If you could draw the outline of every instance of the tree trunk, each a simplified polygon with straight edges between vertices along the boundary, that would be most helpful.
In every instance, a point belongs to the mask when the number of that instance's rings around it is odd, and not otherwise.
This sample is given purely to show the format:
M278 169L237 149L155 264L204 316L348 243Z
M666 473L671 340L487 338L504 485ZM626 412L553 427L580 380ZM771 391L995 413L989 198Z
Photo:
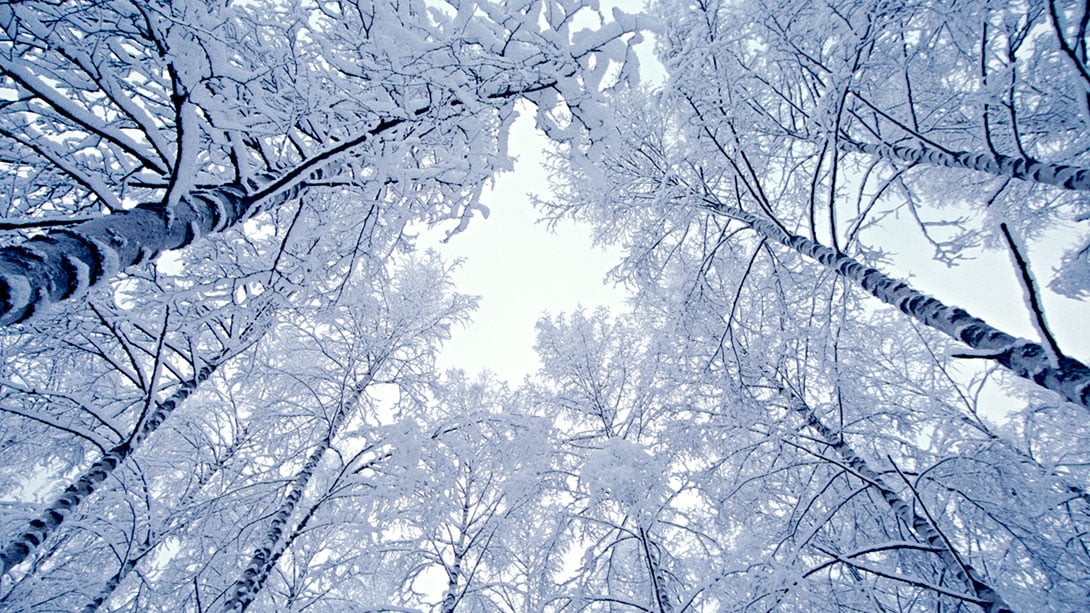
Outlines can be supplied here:
M661 566L659 558L655 549L655 545L650 539L645 529L641 526L639 530L639 538L644 552L644 556L648 569L652 590L652 596L655 604L658 608L659 613L672 613L674 609L666 589L665 575Z
M1062 164L1056 164L1006 156L945 150L921 143L915 146L863 143L842 137L838 141L838 147L841 151L874 155L885 159L906 162L914 164L919 163L984 172L998 176L1051 185L1074 191L1090 191L1090 169Z
M111 596L141 560L161 544L164 536L171 533L179 527L178 515L169 518L165 526L154 534L150 532L142 543L129 552L118 571L110 577L96 596L82 609L82 613L95 613ZM226 466L246 440L246 432L244 428L239 437L226 448L222 457L198 478L196 486L187 496L183 497L178 507L183 509L193 502L196 496L210 480Z
M86 470L52 503L0 552L1 575L6 573L33 553L66 519L81 504L96 491L100 483L106 480L114 470L125 462L147 437L153 433L185 399L189 397L230 355L225 352L197 371L193 378L183 382L165 401L156 404L156 408L139 427L138 431L127 440L113 447Z
M1090 368L1071 357L1059 357L1058 366L1052 366L1048 351L1038 343L1014 337L991 326L960 308L948 306L900 281L896 281L876 269L864 265L852 258L809 239L786 232L770 221L726 204L706 200L708 208L714 212L742 222L767 239L774 240L809 258L817 261L840 276L852 281L883 302L895 307L926 325L940 331L980 352L979 357L993 359L1016 374L1058 394L1090 411Z
M253 601L279 557L276 553L285 527L304 492L326 450L330 447L332 436L328 435L317 448L313 451L292 483L290 491L275 513L261 545L254 552L249 563L229 591L231 595L224 605L224 611L244 611Z
M470 489L472 481L468 480L461 512L460 524L458 528L458 540L452 544L453 550L453 563L451 567L446 569L448 581L440 606L441 613L454 613L459 600L459 583L462 576L462 566L467 550L467 532L470 522Z
M254 551L249 562L233 585L228 590L229 596L223 607L224 612L241 612L248 608L262 588L269 574L285 550L279 547L285 528L324 454L331 447L334 438L372 380L378 366L374 365L352 392L351 398L342 403L330 424L326 435L310 455L292 482L288 494L275 513L262 541ZM303 522L309 521L309 515Z
M343 142L299 164L265 187L250 194L241 184L228 184L184 194L176 205L168 206L164 203L141 204L131 209L51 230L16 245L0 248L0 326L21 322L54 303L80 296L90 287L112 278L121 270L154 257L163 251L185 247L203 235L224 230L243 220L296 198L307 180L319 179L340 156L379 136L431 111L432 107L424 106L401 118L386 119L354 138ZM510 88L485 96L486 100L506 100L548 89L557 85L552 80L515 89ZM463 108L464 102L454 99L449 106Z
M809 405L796 395L790 393L794 410L803 416L808 426L819 435L823 443L834 449L855 474L876 489L900 521L910 528L916 536L933 548L943 564L945 570L965 585L987 613L1012 613L1012 609L1008 606L996 590L986 583L976 570L962 559L951 547L933 524L916 511L913 504L905 500L893 489L886 484L880 475L871 468L839 435L824 424Z
M163 251L185 247L203 235L221 231L255 214L297 197L304 181L322 173L328 164L344 153L359 146L371 138L404 123L405 119L385 120L356 138L345 142L302 163L263 189L249 194L240 184L229 184L206 190L196 190L184 195L176 205L169 206L163 203L143 204L130 209L46 232L17 245L0 248L0 326L23 321L54 303L82 295L89 287L112 278L121 270L154 257Z

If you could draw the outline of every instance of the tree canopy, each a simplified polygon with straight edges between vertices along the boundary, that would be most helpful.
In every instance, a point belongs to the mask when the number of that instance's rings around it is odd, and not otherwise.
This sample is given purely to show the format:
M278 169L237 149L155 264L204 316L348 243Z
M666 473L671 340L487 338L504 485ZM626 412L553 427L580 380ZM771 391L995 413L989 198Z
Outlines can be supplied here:
M1073 339L1049 325L1050 304L1090 298L1090 9L1085 1L661 0L618 10L596 0L73 0L0 3L0 608L15 611L727 611L1068 611L1090 609L1090 372ZM521 382L438 367L437 356L455 328L470 322L478 300L455 287L452 264L421 243L421 232L438 228L448 239L489 221L481 194L520 152L507 136L520 111L528 109L550 149L551 190L535 204L545 222L576 219L623 254L610 276L632 293L627 309L544 314L536 327L540 369ZM909 249L950 268L983 258L1018 282L1003 304L1029 322L1022 336L966 311L940 287L918 288L897 252ZM652 48L664 77L641 81L640 64Z

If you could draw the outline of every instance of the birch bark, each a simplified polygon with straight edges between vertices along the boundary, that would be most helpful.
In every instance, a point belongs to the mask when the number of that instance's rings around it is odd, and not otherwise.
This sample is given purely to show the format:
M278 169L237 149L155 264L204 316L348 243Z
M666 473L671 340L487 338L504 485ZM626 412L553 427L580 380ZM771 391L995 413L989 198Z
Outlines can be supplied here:
M222 354L198 370L194 377L184 382L165 400L159 403L132 437L112 448L83 472L73 483L36 518L30 521L21 533L8 543L0 553L1 576L26 559L85 501L93 494L101 484L139 448L140 444L150 436L170 415L183 402L229 358L229 354Z
M878 270L864 265L849 256L801 236L789 233L770 221L721 202L707 200L706 205L710 211L742 222L767 239L774 240L811 259L858 285L883 302L895 307L924 324L968 345L983 357L993 359L1014 373L1060 395L1069 401L1090 410L1090 368L1077 360L1064 356L1058 360L1058 366L1053 366L1047 349L1035 342L1015 337L993 327L960 308L946 305L900 281L896 281Z
M1030 159L1016 158L1000 154L988 154L946 150L920 143L914 146L896 145L885 143L864 143L841 137L837 142L841 151L879 156L888 160L905 162L913 164L926 164L984 172L998 176L1051 185L1074 191L1090 191L1090 169L1063 164L1048 163Z
M900 521L910 528L916 536L931 546L947 571L966 587L987 613L1013 613L1011 609L996 590L970 565L950 545L933 524L917 512L913 504L903 498L882 479L881 475L872 469L865 459L858 455L844 439L823 423L810 406L800 398L792 394L792 409L801 415L809 428L819 435L823 443L832 448L856 474L879 492L883 499Z
M253 553L249 562L233 585L228 589L229 596L222 609L227 612L245 611L251 604L264 585L271 571L283 552L279 547L284 531L318 466L342 426L373 379L379 364L375 364L352 391L350 398L341 403L328 428L326 435L312 452L294 479L287 495L274 514L263 539Z

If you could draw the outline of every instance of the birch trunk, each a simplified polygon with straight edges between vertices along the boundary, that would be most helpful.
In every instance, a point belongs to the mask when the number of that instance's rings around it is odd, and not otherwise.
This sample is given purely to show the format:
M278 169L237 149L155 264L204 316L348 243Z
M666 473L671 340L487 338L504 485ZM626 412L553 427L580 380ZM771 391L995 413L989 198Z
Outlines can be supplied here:
M233 585L228 590L228 597L222 609L226 612L241 612L248 608L262 588L270 572L284 552L280 545L286 527L324 454L331 448L333 440L366 389L373 379L377 366L374 366L354 389L350 398L342 403L330 424L325 436L308 458L293 480L287 495L276 511L262 541L254 551L249 562Z
M932 523L918 513L912 503L903 499L897 492L886 484L880 475L835 432L826 426L803 400L792 394L793 409L803 416L809 428L817 433L824 444L832 448L855 473L877 491L901 522L910 528L916 536L933 548L946 570L966 587L987 613L1012 613L1012 609L1007 605L998 592L987 583L972 566L967 563L954 551Z
M276 565L281 557L287 552L297 538L303 534L306 528L317 512L336 488L336 483L326 491L325 495L309 507L288 536L276 548L272 555L268 557L254 581L252 591L254 595L259 593L272 570ZM378 460L368 463L368 465L375 465ZM92 611L86 611L83 613L95 613Z
M82 609L82 613L95 613L102 605L106 603L116 590L141 560L156 549L163 541L163 537L177 530L181 526L177 515L173 515L162 529L148 534L144 541L132 550L114 575L110 577L96 596ZM245 428L241 434L224 452L223 456L207 471L200 476L193 491L182 499L178 507L183 509L193 503L196 496L211 479L225 467L246 440Z
M459 599L458 595L459 591L459 582L462 572L461 568L465 552L460 549L464 544L464 534L456 548L453 564L452 568L447 570L448 582L442 599L440 605L441 613L454 613Z
M206 190L196 190L186 194L173 207L163 203L142 204L131 209L51 230L16 245L0 248L0 326L23 321L54 303L80 296L90 287L110 279L126 268L154 257L163 251L182 248L206 234L222 231L264 210L271 209L298 196L304 181L318 176L342 154L359 146L374 137L406 122L405 118L384 121L360 136L313 157L259 191L249 194L240 184L229 184Z
M774 240L811 259L815 260L837 274L855 283L883 302L895 307L924 324L966 344L984 357L993 359L1016 374L1060 395L1069 401L1090 410L1090 368L1071 357L1060 357L1056 366L1052 365L1048 351L1038 343L1015 337L999 330L959 308L949 306L846 255L806 238L786 232L770 221L729 205L717 202L708 202L708 208L714 212L742 222L767 239Z
M841 151L874 155L885 159L906 162L914 164L919 163L984 172L998 176L1045 184L1076 191L1090 191L1090 169L1062 164L1049 163L1006 156L945 150L921 143L915 146L863 143L841 137L838 142L838 147Z
M231 354L223 353L197 371L193 378L183 382L165 401L156 404L155 408L129 439L113 447L87 469L54 501L0 552L1 575L6 573L30 556L81 504L97 490L98 486L110 476L114 470L125 462L139 447L170 415L189 396L227 360Z
M467 550L467 532L470 522L470 498L469 483L467 486L461 512L460 524L458 528L458 541L452 544L453 548L453 562L451 567L446 569L448 581L440 606L442 613L454 613L456 607L459 600L459 583L463 573L462 566Z
M658 609L659 613L673 613L674 609L665 586L666 585L665 574L661 566L654 544L650 539L645 529L640 526L639 531L639 538L643 549L651 583L653 600Z

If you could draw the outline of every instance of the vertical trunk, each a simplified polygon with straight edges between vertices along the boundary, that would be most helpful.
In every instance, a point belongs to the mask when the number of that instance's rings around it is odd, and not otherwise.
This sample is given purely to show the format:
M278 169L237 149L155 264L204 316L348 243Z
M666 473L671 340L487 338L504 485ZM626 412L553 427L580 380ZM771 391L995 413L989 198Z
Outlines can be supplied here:
M145 439L153 433L186 398L226 360L228 354L224 353L197 371L193 378L184 382L165 401L156 404L155 410L151 412L130 439L112 448L88 468L52 503L0 552L1 575L8 572L34 552L66 519L81 504L96 491L100 483L106 480L115 469L126 461Z
M455 552L454 561L452 567L447 570L448 582L440 606L442 613L454 613L458 602L459 582L462 573L461 568L465 552L459 548Z
M639 527L639 538L642 546L651 584L653 601L658 608L659 613L672 613L674 609L666 589L665 575L661 566L656 547L643 527Z
M851 448L838 433L827 427L801 398L791 394L792 408L804 418L809 428L818 434L822 442L832 448L855 473L877 491L899 520L911 529L916 536L933 548L941 561L945 571L962 583L981 604L987 613L1013 613L1011 609L996 590L986 583L976 570L954 551L932 523L918 513L912 503L903 499L897 492L886 484L880 475L869 466L866 461Z
M855 283L883 302L895 307L924 324L938 330L980 352L982 357L993 359L1016 374L1060 395L1069 401L1090 410L1090 368L1071 357L1061 357L1057 366L1052 365L1048 351L1038 343L1014 337L991 326L960 308L948 306L902 282L894 280L876 269L864 265L843 253L839 253L812 240L786 232L768 220L719 202L708 202L708 208L714 212L741 221L765 238L776 241L811 259L815 260L837 274Z
M453 544L453 565L447 569L448 583L440 605L442 613L454 613L459 599L459 582L462 575L462 564L466 553L467 537L466 533L469 528L470 518L470 488L472 484L471 475L467 477L465 496L461 510L460 525L458 529L459 537L457 542Z
M352 391L351 397L342 403L330 424L325 437L312 452L292 482L288 494L277 509L266 533L237 580L228 590L229 595L223 607L224 612L238 612L246 610L263 587L268 575L284 552L280 545L284 530L323 456L330 448L335 437L373 378L377 364Z
M841 137L838 141L838 148L843 151L873 155L889 160L926 164L977 171L1031 182L1046 184L1074 191L1090 191L1090 169L1062 164L1047 163L1029 159L1009 157L1001 154L977 153L944 150L922 143L912 147L900 145L862 143Z

